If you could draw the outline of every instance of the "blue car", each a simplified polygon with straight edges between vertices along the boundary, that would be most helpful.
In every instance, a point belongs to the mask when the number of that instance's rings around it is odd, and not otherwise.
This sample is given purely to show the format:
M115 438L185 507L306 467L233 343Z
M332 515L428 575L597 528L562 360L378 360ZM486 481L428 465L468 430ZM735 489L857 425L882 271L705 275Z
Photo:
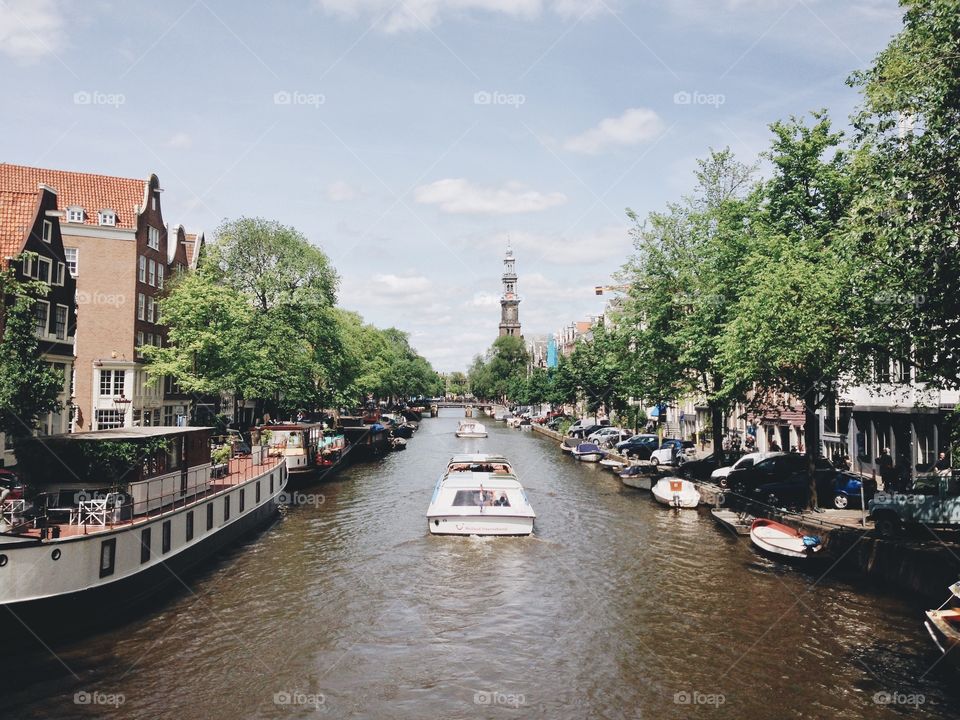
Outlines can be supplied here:
M831 474L818 473L817 484L818 506L838 509L859 508L861 504L861 486L863 487L864 499L868 501L873 497L876 489L872 480L863 478L853 473L842 471L837 471ZM809 492L809 480L804 474L797 473L778 481L761 484L752 491L751 496L758 501L781 507L791 507L802 508L808 506Z

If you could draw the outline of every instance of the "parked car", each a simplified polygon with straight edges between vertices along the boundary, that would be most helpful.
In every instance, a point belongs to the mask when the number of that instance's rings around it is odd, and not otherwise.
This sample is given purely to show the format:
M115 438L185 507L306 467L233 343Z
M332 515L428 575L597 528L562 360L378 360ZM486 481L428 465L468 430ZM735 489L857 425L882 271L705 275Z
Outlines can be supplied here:
M860 506L862 485L865 499L869 501L874 495L876 488L872 480L863 478L853 473L837 471L832 475L825 471L817 475L817 494L818 506L823 507L831 506L837 509L843 509ZM758 487L753 493L758 500L774 505L800 508L807 507L809 503L809 481L807 473L792 475L783 480Z
M894 536L900 534L906 526L921 524L931 527L952 528L960 527L960 478L952 474L919 476L908 493L893 493L889 492L877 493L868 504L870 516L875 522L877 531L886 536Z
M627 457L633 457L643 460L649 460L651 453L659 447L659 439L657 435L649 434L639 434L617 444L616 449L618 453Z
M715 471L717 459L715 453L711 453L703 457L692 460L685 461L678 469L678 473L682 476L693 480L706 481L711 477L711 473Z
M597 444L602 446L606 444L612 446L624 439L625 431L619 428L613 427L601 427L600 429L590 434L586 439Z
M667 465L679 465L689 459L691 460L696 458L696 445L691 441L685 441L672 438L668 438L663 440L658 448L651 453L650 462L656 465L660 464Z
M784 500L790 496L791 491L799 492L799 488L804 488L809 485L807 456L796 453L773 453L749 466L731 470L727 478L728 485L737 495L766 502L771 493ZM818 489L828 487L838 471L825 459L819 458L815 460L814 471ZM777 485L777 488L769 488L758 493L759 487Z
M546 425L549 429L557 431L559 427L562 422L572 419L569 416L558 414L547 420Z
M731 471L735 469L740 469L753 466L756 462L770 456L773 453L765 452L752 452L744 455L730 466L723 467L715 469L710 475L711 480L718 483L722 487L727 487L727 479Z
M609 425L595 424L593 425L586 425L576 429L571 428L568 432L568 437L581 439L585 439L590 435Z

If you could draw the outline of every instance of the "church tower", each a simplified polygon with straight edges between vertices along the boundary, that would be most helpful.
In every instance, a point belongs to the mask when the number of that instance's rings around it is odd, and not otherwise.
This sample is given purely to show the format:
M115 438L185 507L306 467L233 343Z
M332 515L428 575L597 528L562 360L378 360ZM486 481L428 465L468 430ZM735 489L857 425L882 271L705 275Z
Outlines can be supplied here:
M521 330L518 312L518 308L520 301L516 291L517 279L515 268L515 261L512 249L508 243L504 264L504 272L502 276L503 290L501 301L501 321L499 327L499 336L507 335L520 337Z

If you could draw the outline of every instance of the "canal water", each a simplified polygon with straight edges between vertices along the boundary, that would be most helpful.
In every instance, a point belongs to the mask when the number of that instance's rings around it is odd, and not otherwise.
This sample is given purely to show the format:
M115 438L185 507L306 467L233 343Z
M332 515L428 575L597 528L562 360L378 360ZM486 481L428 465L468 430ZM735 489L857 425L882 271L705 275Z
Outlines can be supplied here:
M438 419L425 419L406 451L346 469L336 480L303 490L296 505L275 525L215 560L139 619L83 640L15 657L5 652L0 690L0 716L23 718L131 717L160 719L335 718L840 718L957 717L957 677L937 660L921 623L921 608L899 599L896 593L838 577L803 573L757 556L746 541L724 534L705 512L667 510L597 466L580 464L558 451L555 441L488 422L490 438L459 441L454 434L460 411L445 411ZM512 459L538 515L534 536L520 539L430 537L424 516L436 477L452 454L467 451L499 452Z

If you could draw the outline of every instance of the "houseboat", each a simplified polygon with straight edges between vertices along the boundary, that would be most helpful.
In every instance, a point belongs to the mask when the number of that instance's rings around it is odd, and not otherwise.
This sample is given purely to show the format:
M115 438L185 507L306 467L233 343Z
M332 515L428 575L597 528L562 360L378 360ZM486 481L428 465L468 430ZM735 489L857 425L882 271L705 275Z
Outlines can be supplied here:
M0 622L8 632L46 634L65 621L75 626L103 626L122 608L138 607L162 586L180 582L179 575L243 534L277 516L278 499L289 478L284 457L271 456L258 444L246 455L236 456L230 443L211 452L212 428L155 426L124 428L45 437L17 445L19 466L34 497L32 511L5 499L2 509L7 524L0 536L0 604L6 609Z
M324 426L320 423L282 423L262 426L257 429L261 442L265 445L270 456L284 459L289 474L289 485L292 487L300 485L315 476L319 466L317 460L324 436Z

